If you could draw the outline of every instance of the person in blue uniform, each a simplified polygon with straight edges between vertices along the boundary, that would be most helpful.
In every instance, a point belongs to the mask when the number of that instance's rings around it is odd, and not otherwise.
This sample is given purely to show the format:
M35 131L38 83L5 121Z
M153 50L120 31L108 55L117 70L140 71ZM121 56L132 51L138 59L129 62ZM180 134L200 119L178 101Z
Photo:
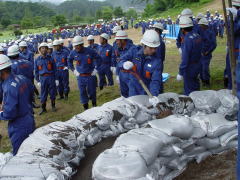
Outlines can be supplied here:
M201 70L201 54L203 45L202 40L199 34L195 33L193 30L193 26L194 26L192 21L193 20L188 17L181 17L180 20L180 27L182 32L184 36L184 40L181 47L182 51L182 60L179 69L179 73L177 76L177 80L179 81L184 80L184 94L188 96L191 92L200 90L200 84L199 77Z
M56 65L54 61L51 56L47 55L48 45L47 43L40 43L39 48L40 56L37 57L35 61L34 68L35 74L35 78L38 83L38 85L41 89L41 98L42 109L39 115L43 115L42 114L47 112L46 107L47 99L48 95L50 95L52 110L54 113L56 110L55 104L56 94L56 88L59 84L59 82L56 78Z
M18 150L22 143L35 129L35 125L33 113L32 100L33 86L30 80L29 80L23 76L19 75L15 75L11 73L11 65L12 65L11 61L8 57L4 55L0 55L0 79L2 83L3 96L2 109L0 113L0 120L8 121L8 134L11 141L12 146L13 150L13 155L17 154Z
M80 36L75 36L73 40L73 45L74 49L70 54L68 58L68 64L69 68L73 71L74 75L77 77L78 85L80 92L80 101L86 111L89 107L89 100L91 100L94 107L97 106L96 91L96 78L97 70L96 70L99 64L100 58L98 54L93 50L89 48L84 47L84 41L82 37ZM76 67L74 67L73 62L74 60L76 63Z
M20 56L24 59L25 59L33 63L34 65L34 55L32 51L28 50L27 46L28 48L28 46L26 42L24 41L23 41L19 43Z
M114 85L113 78L113 74L111 70L112 62L112 57L113 47L109 44L108 43L109 35L105 33L104 33L100 35L100 44L98 48L98 53L101 58L101 63L97 70L98 70L99 80L99 84L100 90L102 90L104 86L104 81L107 76L108 83L108 86L112 86Z
M137 74L147 87L153 96L149 101L155 107L159 102L158 96L161 88L162 75L162 69L160 59L155 56L157 51L157 47L160 45L160 41L159 36L157 32L153 30L147 30L144 34L141 42L142 46L135 46L130 49L125 55L120 58L120 63L117 65L121 68L129 72L129 96L143 95L147 93L145 91L139 82L139 78L136 76Z

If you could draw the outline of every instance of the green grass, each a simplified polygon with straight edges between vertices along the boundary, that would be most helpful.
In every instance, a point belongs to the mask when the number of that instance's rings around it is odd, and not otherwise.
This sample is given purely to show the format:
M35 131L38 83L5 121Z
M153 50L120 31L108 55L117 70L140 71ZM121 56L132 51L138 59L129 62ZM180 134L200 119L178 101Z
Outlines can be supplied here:
M23 32L23 36L24 35L30 34L41 33L49 31L48 28L44 27L40 28L30 29L26 29L20 30ZM0 32L4 35L0 36L0 42L3 42L4 40L15 39L15 34L14 36L13 30L4 30Z
M79 91L78 91L76 78L71 74L70 77L70 85L71 91L67 102L63 100L59 101L56 101L57 112L53 113L50 107L50 101L47 106L48 112L42 116L38 115L40 109L35 110L35 119L37 127L40 127L54 121L64 121L68 120L73 117L73 116L82 112L83 108L79 101ZM176 82L176 76L178 72L178 68L180 61L180 57L177 49L175 45L175 41L169 41L172 43L167 43L167 47L165 67L164 71L170 73L171 77L165 85L165 92L170 92L183 93L183 82ZM211 89L217 90L223 88L223 74L225 66L225 55L226 39L218 39L218 46L213 54L213 58L211 64L212 85ZM116 85L112 87L107 87L102 90L97 92L97 97L98 105L102 105L104 103L112 100L120 96L118 86ZM11 146L7 136L7 126L6 122L0 122L0 134L4 135L0 145L0 152L6 152L10 150ZM130 30L129 35L134 33L134 37L138 38L142 35L140 31ZM135 43L139 41L135 39Z

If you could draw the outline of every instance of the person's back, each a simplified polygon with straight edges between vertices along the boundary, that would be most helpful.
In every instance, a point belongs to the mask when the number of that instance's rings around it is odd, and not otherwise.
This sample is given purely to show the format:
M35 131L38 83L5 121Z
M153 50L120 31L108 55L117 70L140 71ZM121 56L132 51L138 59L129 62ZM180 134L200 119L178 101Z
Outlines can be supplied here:
M33 74L34 68L33 64L29 61L21 59L19 60L14 60L12 66L11 65L12 69L12 73L16 75L22 75L26 77L27 78L32 81L34 79L34 75Z

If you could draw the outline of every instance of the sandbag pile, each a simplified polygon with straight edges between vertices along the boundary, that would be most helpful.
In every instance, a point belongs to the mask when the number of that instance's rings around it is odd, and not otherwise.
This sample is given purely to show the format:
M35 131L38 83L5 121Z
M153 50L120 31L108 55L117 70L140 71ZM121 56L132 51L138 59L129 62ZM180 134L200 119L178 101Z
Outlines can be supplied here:
M229 121L221 114L213 113L208 115L194 115L193 117L189 117L180 115L172 115L165 118L149 121L149 128L141 128L132 130L127 133L120 135L115 142L112 148L101 153L94 163L92 173L94 180L113 180L134 179L139 180L143 178L147 179L162 180L169 180L174 178L183 172L186 168L188 162L195 160L199 163L212 154L218 154L230 149L237 147L237 121Z
M207 118L206 122L198 121L198 117L205 114L220 113L223 119L226 118L234 123L236 118L236 114L238 107L238 102L227 90L209 92L212 93L218 93L217 97L223 97L209 106L201 106L198 96L206 96L201 93L210 93L204 91L192 95L192 98L172 93L165 93L158 96L161 102L159 107L155 108L150 105L148 96L138 96L127 98L119 98L110 102L106 103L100 107L95 107L75 116L67 122L55 122L38 129L25 140L21 146L17 155L10 160L4 165L0 171L0 179L32 179L36 180L45 179L51 180L60 179L69 179L76 171L84 154L85 149L98 143L104 138L115 136L122 134L116 142L113 149L106 151L109 156L102 158L111 159L116 158L116 164L124 164L128 166L123 169L115 169L117 174L127 174L126 171L132 167L136 169L131 175L133 179L141 174L142 180L153 175L148 172L154 172L166 175L166 172L173 173L172 168L177 176L186 164L174 168L174 164L171 167L163 166L160 172L160 165L163 161L167 162L168 159L158 159L161 157L167 157L172 156L172 153L187 163L191 154L186 158L182 156L183 152L187 151L192 152L191 148L194 144L196 152L200 151L197 147L204 147L199 140L197 143L195 139L205 141L206 136ZM154 124L154 119L161 119L159 112L170 111L177 117L186 118L185 124L181 124L186 130L185 134L181 134L181 131L175 131L170 135L163 131L158 129L158 124ZM209 153L216 153L221 151L220 147L230 147L229 142L233 147L235 145L232 140L235 135L236 124L231 130L224 130L225 136L221 137L220 146L212 148L213 152L206 151ZM188 128L190 122L195 133L192 136ZM114 171L113 165L112 170L105 168L105 171ZM126 159L136 159L133 163ZM33 170L32 173L28 173L31 166ZM175 157L172 163L177 165ZM149 146L154 146L154 151L149 148ZM135 143L142 144L137 148ZM113 162L105 160L105 164ZM147 148L145 142L150 143ZM218 132L217 136L220 140L220 135ZM208 98L213 98L209 94ZM127 142L126 147L123 142ZM214 138L213 136L208 138ZM205 153L207 148L205 147Z

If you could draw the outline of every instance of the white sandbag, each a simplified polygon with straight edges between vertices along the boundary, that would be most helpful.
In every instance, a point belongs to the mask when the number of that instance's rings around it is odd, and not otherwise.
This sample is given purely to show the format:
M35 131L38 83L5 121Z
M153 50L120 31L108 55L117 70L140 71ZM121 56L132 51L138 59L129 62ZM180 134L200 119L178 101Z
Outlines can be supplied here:
M136 96L132 96L126 99L128 101L134 104L135 103L139 106L141 107L142 106L148 107L152 105L149 103L149 96L145 95L138 95Z
M134 119L136 119L136 123L138 124L142 124L149 121L153 119L152 115L151 115L146 112L142 111L138 111L135 116Z
M176 158L174 159L167 164L167 167L171 169L174 169L181 170L185 168L187 164L188 160L189 159L185 156L180 156L182 157Z
M179 97L179 105L178 105L176 110L175 111L176 114L181 114L190 116L192 112L195 108L195 104L194 104L192 99L189 96L181 95Z
M212 90L207 90L205 91L197 91L193 92L189 95L192 99L195 105L196 109L203 111L207 113L217 112L215 111L220 107L221 103L218 96L217 92Z
M201 146L195 146L192 150L188 152L184 152L185 156L189 158L195 158L196 155L197 157L197 155L206 151L206 148Z
M212 153L208 151L201 153L195 156L197 157L195 157L197 164L198 162L198 164L204 160L208 157L212 155Z
M170 145L178 143L182 142L181 141L179 138L171 136L169 136L161 131L158 130L153 128L141 128L139 129L134 129L128 132L128 134L138 134L146 136L151 136L149 137L154 138L156 139L162 143L164 144L164 146Z
M140 154L145 160L147 164L148 165L149 165L155 160L158 155L160 149L163 145L160 139L158 141L156 138L152 138L152 137L139 134L134 134L126 133L128 134L123 134L119 137L118 137L113 146L113 148L119 148L139 152Z
M175 115L171 115L163 119L155 120L149 122L149 125L153 128L157 129L165 133L170 136L175 136L183 139L187 139L191 137L193 133L193 126L189 118L182 116Z
M168 145L170 146L165 146L161 147L161 148L158 154L160 155L158 156L165 157L172 157L180 155L183 153L183 150L178 147L174 145Z
M138 152L133 151L129 151L125 152L117 149L108 149L99 155L95 162L94 161L92 172L92 178L95 180L120 180L133 179L137 179L145 176L148 172L148 170L144 159L140 156Z
M231 149L237 149L238 145L238 140L233 140L229 142L226 146L222 146L218 148L210 150L211 153L214 154L220 154Z
M207 135L207 127L206 123L205 123L202 121L201 120L197 121L195 117L194 119L190 117L191 121L192 119L193 131L192 138L193 138L197 139L202 138Z
M236 122L238 121L229 121L225 119L224 115L216 113L212 114L211 114L199 117L207 124L208 133L207 131L207 136L211 138L219 137L220 136L236 128L238 123Z
M238 135L238 129L235 129L219 137L220 143L222 146L226 146L228 143L234 139L237 139Z
M79 165L79 162L83 155L82 145L79 140L80 136L79 132L75 128L68 124L64 122L55 122L48 125L42 127L35 130L33 134L23 142L18 151L18 155L30 154L47 158L51 159L54 162L61 165L68 166L66 163L74 164L75 166Z
M217 110L217 112L222 114L226 116L236 116L238 111L239 103L239 101L237 97L233 95L232 96L231 90L224 89L222 90L217 91L217 94L220 100L221 104L221 105Z
M85 143L86 146L90 146L94 145L99 142L101 141L103 135L102 131L97 128L94 128L90 129L90 130L87 136Z
M130 118L130 117L134 117L138 111L139 109L139 107L135 104L131 103L124 98L119 98L117 99L116 99L110 102L104 104L100 107L107 109L114 110L112 111L117 111L123 115Z
M92 122L98 126L101 130L105 130L109 129L110 124L112 123L113 117L113 112L112 110L101 107L96 107L89 109L85 111L78 115L78 118L81 119L86 120L84 121L90 123Z
M207 149L212 149L217 148L221 146L220 141L218 137L216 138L212 138L204 137L206 138L198 139L196 142L197 145L205 147Z
M46 158L38 157L30 155L25 155L27 156L16 156L11 159L2 169L0 173L0 178L3 179L40 179L46 179L49 175L54 174L58 177L58 180L63 180L67 178L70 178L70 174L65 173L68 172L62 167L51 161L50 161Z
M1 169L13 156L13 154L9 152L7 153L0 153L0 171Z

